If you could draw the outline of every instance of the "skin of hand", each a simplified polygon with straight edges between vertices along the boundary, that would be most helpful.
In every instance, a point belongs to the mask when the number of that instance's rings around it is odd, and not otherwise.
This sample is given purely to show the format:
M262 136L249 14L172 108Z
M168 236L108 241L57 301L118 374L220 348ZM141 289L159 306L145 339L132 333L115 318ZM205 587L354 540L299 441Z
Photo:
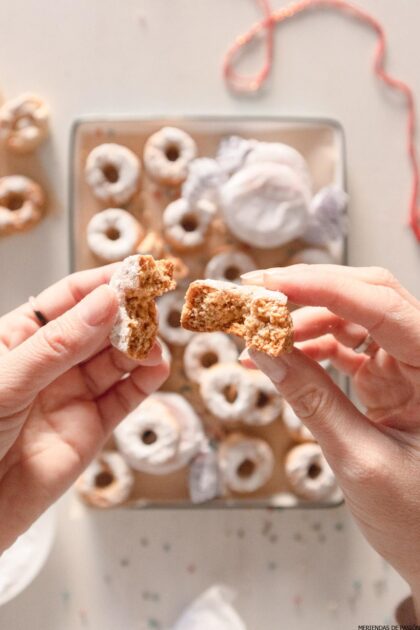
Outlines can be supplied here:
M420 302L399 284L389 272L380 268L353 268L334 265L295 265L283 268L252 272L242 277L242 282L284 292L293 304L303 306L293 312L295 345L292 352L276 358L250 350L242 360L249 367L256 366L268 375L321 445L343 491L347 505L368 541L408 582L413 593L417 616L420 621ZM355 391L366 411L360 412L316 362L329 358L333 365L351 378ZM374 342L365 354L359 354L353 351L369 333Z
M105 442L116 425L135 407L167 379L169 368L162 359L160 346L156 344L146 360L139 362L125 356L110 345L108 337L114 322L118 306L116 295L107 284L117 265L110 265L105 267L73 274L42 292L36 299L36 306L50 321L41 328L28 303L0 318L0 522L0 551L6 549L50 505L71 485Z

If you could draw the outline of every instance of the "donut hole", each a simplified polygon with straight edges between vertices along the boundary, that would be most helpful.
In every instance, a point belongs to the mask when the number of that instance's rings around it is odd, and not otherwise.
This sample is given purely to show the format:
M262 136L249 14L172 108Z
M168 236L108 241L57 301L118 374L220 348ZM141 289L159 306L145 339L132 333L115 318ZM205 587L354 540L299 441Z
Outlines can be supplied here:
M118 170L114 165L109 163L109 164L104 165L103 169L102 167L102 172L105 178L109 183L113 183L117 182L119 178L119 174Z
M309 478L311 479L315 479L321 474L322 470L320 466L316 463L312 463L309 467L307 473Z
M218 363L218 356L215 352L209 351L208 351L201 356L201 364L203 368L209 368L217 363Z
M250 459L244 459L238 467L237 469L237 473L240 478L245 479L250 477L254 474L256 467L255 462Z
M185 232L192 232L198 229L198 222L197 218L194 214L190 213L188 213L183 217L181 221L181 225Z
M114 477L111 472L107 470L103 470L95 476L95 486L98 488L104 488L112 484L114 480Z
M149 445L154 444L157 440L157 435L154 430L148 429L142 433L141 438L142 442L147 445Z
M258 408L262 408L266 407L269 403L270 402L270 398L265 392L261 391L259 391L257 400L256 405Z
M179 328L181 324L180 325L181 317L181 313L180 311L176 309L172 309L169 313L167 318L167 322L170 327L175 328Z
M228 403L233 404L236 400L238 396L238 391L236 386L232 384L228 384L223 390L223 394L225 398Z
M18 193L14 192L11 192L7 197L5 206L11 211L15 211L21 209L24 204L25 201L24 196Z
M236 266L232 265L228 266L225 270L224 277L225 275L226 280L230 281L234 281L238 279L240 275L240 271Z
M13 126L15 130L20 130L29 127L33 125L33 120L30 116L26 115L24 115L16 118L16 119Z
M179 159L180 155L179 147L175 144L171 144L166 147L165 151L165 155L168 161L173 162L177 161Z
M119 230L117 228L113 227L109 227L106 231L105 233L107 238L112 241L115 241L119 239L121 235Z

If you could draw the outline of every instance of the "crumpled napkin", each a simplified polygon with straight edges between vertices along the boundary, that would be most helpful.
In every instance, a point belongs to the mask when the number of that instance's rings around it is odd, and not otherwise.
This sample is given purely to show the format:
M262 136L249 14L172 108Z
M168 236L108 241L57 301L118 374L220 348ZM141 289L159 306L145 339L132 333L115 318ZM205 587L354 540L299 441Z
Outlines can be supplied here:
M214 585L203 593L188 606L175 624L170 630L246 630L246 627L231 603L235 596L235 592L228 587L223 585Z

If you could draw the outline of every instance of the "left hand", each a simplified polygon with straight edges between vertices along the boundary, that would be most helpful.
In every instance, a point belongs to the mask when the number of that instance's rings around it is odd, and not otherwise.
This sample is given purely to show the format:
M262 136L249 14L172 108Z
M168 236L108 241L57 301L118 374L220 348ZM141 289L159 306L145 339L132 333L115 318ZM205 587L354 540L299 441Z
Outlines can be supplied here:
M156 344L147 359L140 363L128 358L109 345L108 337L114 322L117 308L116 294L106 285L117 265L110 266L73 274L42 292L36 299L37 307L50 321L41 328L28 303L0 318L0 522L0 552L6 548L51 504L70 486L104 443L116 425L148 395L158 389L168 374L168 367L162 360L160 348Z

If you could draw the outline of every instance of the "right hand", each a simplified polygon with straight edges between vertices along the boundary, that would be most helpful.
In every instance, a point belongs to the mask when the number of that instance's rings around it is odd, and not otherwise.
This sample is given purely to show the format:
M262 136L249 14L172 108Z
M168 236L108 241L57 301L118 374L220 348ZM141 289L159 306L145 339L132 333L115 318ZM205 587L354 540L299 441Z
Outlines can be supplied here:
M420 614L420 303L386 271L378 268L353 268L330 265L297 265L283 268L250 273L243 278L245 282L284 292L292 302L304 307L293 313L296 347L292 352L275 359L261 353L249 352L252 361L267 374L320 443L344 493L347 504L369 542L411 585ZM317 362L328 358L340 370L350 376L361 401L367 408L365 414L360 413ZM374 355L358 354L353 351L369 333L376 344Z

